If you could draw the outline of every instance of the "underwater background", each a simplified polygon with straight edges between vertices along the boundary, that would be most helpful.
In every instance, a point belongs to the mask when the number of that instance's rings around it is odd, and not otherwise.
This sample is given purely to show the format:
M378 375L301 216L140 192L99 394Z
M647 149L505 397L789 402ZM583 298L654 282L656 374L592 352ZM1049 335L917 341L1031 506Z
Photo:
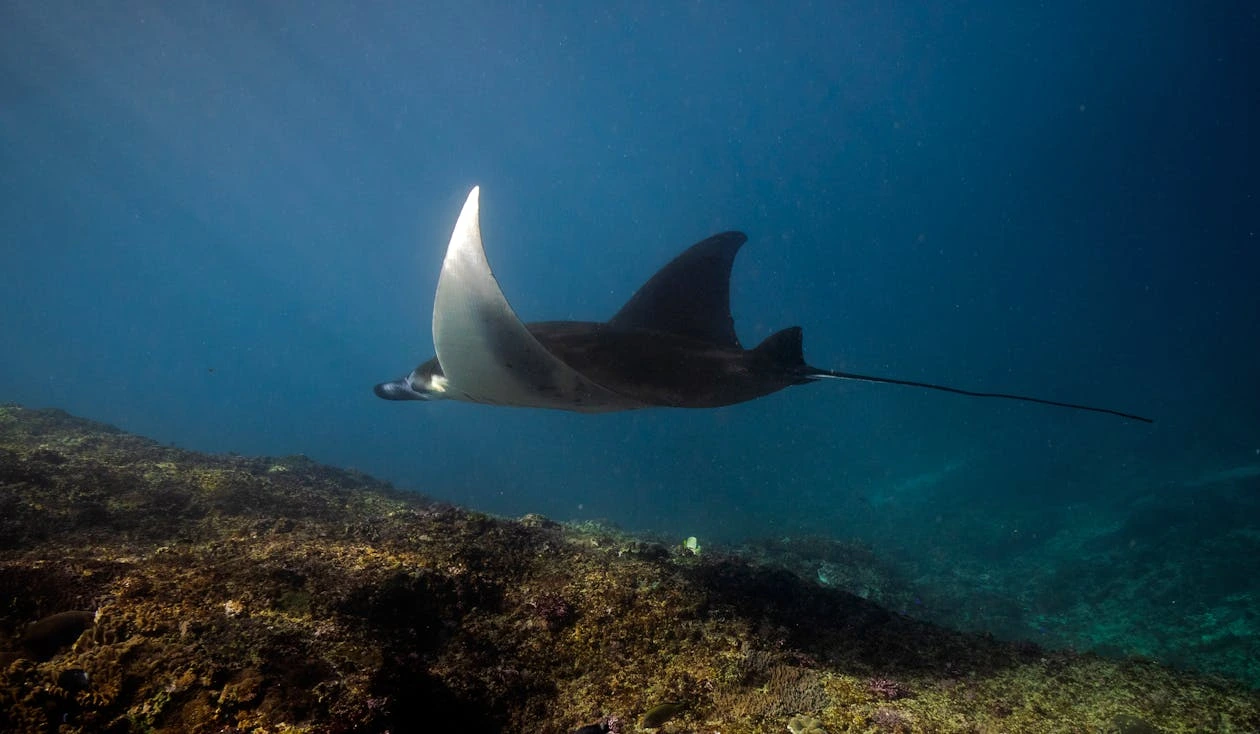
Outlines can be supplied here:
M1254 3L1085 3L1020 4L754 3L6 3L0 9L0 400L65 410L196 451L312 456L482 511L604 523L715 546L825 539L861 542L915 589L903 611L968 629L1218 671L1260 687L1260 268L1256 142L1260 19ZM732 408L593 416L448 403L388 403L372 396L372 384L400 376L431 355L431 302L449 232L470 186L482 185L482 227L488 255L508 298L524 320L607 318L659 267L692 242L729 228L749 234L732 276L732 310L745 345L791 324L804 327L806 360L820 367L1093 404L1154 417L1153 426L1088 413L860 383L814 383Z

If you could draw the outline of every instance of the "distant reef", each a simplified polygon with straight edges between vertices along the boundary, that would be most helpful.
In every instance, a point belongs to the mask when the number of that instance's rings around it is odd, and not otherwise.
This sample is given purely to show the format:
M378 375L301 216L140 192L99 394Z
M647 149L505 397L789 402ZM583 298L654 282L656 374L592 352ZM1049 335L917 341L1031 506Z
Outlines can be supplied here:
M506 520L431 501L360 474L304 459L204 455L172 448L57 411L0 406L0 732L582 732L830 732L1260 732L1260 697L1243 687L1137 660L1110 660L956 632L905 617L848 593L736 554L638 539L601 525L565 526L535 515Z

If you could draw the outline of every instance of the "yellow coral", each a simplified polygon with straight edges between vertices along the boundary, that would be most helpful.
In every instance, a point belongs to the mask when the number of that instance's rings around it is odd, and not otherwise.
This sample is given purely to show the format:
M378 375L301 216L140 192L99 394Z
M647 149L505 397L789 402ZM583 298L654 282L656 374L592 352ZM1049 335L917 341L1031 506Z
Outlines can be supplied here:
M791 718L788 723L787 727L791 734L828 734L819 720L808 716L798 715Z

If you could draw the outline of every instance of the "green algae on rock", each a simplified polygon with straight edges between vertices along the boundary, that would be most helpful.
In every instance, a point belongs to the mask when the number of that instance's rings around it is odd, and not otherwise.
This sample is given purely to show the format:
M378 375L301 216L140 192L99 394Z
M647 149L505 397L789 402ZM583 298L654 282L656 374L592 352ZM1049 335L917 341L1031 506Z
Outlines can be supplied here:
M792 717L789 721L787 727L790 734L827 734L820 721L811 717L801 715Z
M685 702L676 701L674 702L664 702L656 705L649 709L641 719L640 726L644 728L658 728L681 713L686 707Z

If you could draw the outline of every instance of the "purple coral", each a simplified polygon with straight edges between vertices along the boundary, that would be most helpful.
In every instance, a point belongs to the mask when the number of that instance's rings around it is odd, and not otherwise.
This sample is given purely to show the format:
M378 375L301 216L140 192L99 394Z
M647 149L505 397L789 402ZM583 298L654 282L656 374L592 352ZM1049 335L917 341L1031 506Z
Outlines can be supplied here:
M528 600L527 604L532 607L536 615L544 621L548 627L554 630L562 627L572 620L575 615L575 609L560 593L547 592Z
M881 708L873 716L872 721L880 731L897 732L908 726L910 722L903 714L893 709Z
M906 686L892 679L880 677L876 677L869 680L867 684L867 690L869 694L887 700L894 700L910 696L911 692Z

